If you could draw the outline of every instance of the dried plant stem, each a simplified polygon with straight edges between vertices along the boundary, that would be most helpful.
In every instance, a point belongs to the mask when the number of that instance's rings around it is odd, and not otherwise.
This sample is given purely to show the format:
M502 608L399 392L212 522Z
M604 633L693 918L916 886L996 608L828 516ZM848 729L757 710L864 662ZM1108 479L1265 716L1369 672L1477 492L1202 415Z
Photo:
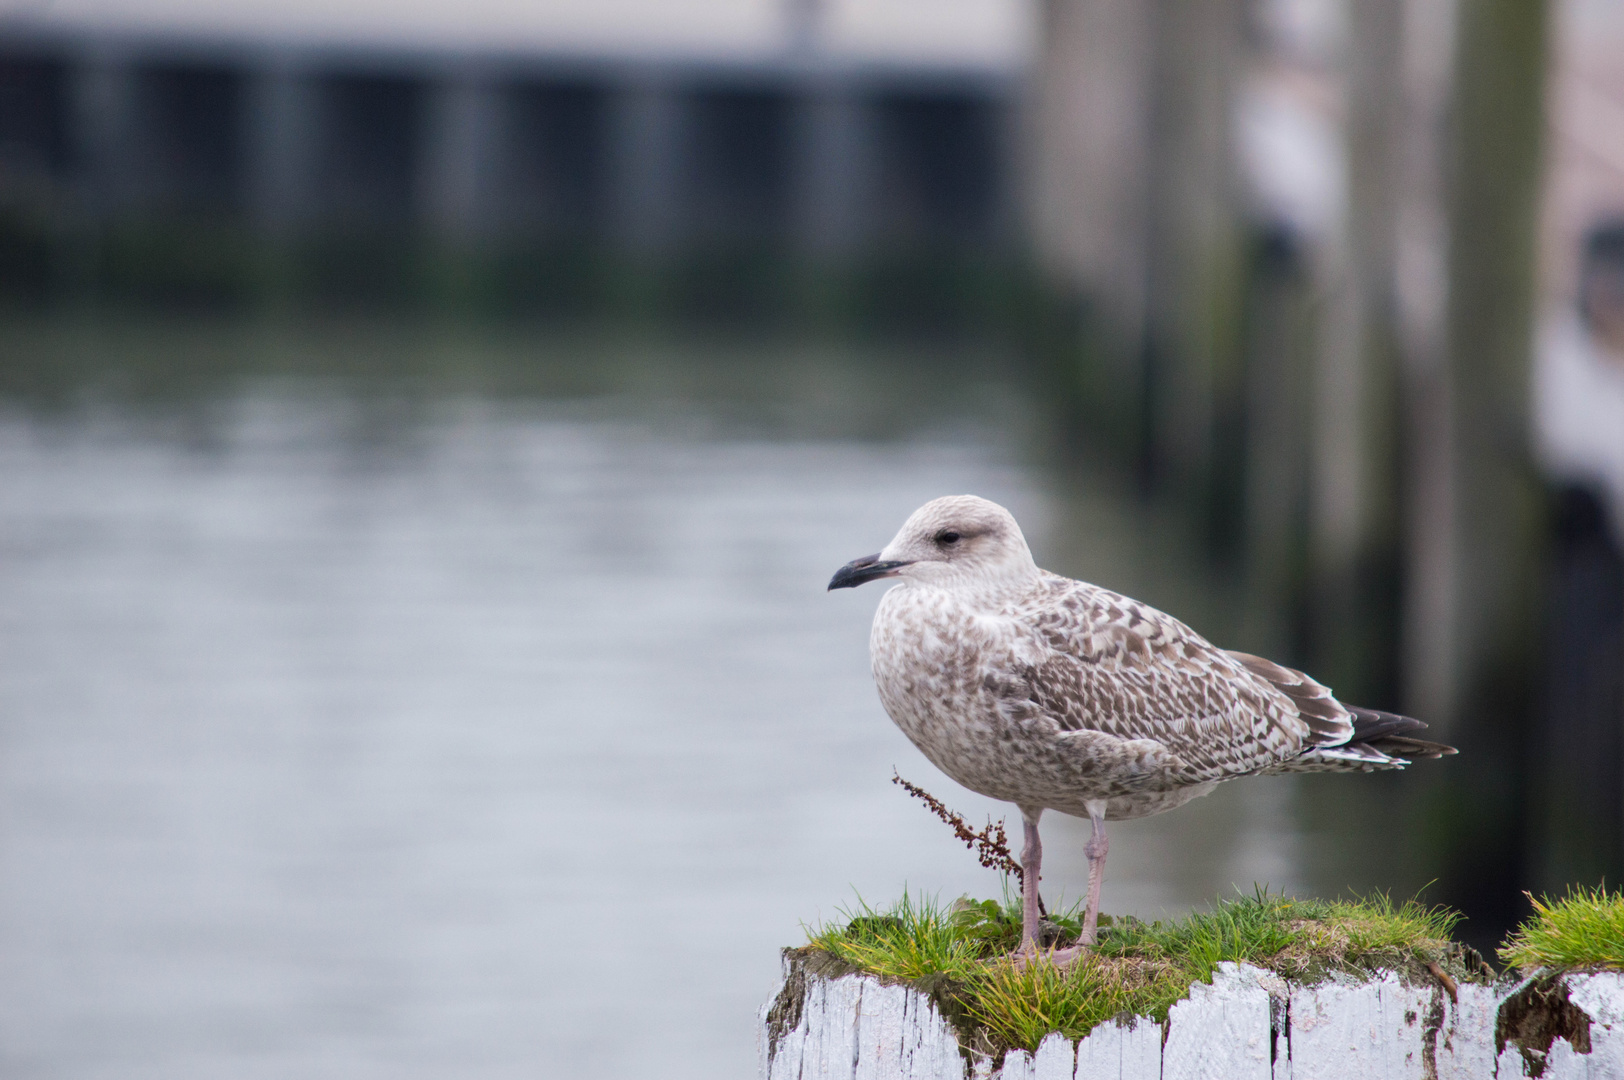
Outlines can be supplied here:
M920 801L941 820L953 828L956 837L970 848L982 866L1013 875L1024 889L1024 869L1010 851L1004 821L994 823L990 820L983 830L972 830L961 815L948 809L940 800L916 785L902 778L894 770L892 781ZM1047 914L1040 897L1039 902L1040 910Z

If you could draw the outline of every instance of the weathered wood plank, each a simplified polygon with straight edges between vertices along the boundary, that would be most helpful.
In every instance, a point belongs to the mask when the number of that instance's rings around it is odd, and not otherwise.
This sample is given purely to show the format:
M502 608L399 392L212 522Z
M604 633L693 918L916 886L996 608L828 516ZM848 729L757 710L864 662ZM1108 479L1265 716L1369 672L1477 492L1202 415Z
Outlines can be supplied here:
M1290 1051L1292 1080L1345 1080L1348 1076L1367 1080L1394 1080L1422 1076L1425 1057L1422 1035L1432 993L1403 985L1397 976L1386 972L1379 978L1356 984L1337 979L1313 987L1293 987L1290 1000Z
M1139 1018L1123 1023L1113 1021L1100 1025L1077 1044L1075 1080L1159 1080L1161 1073L1162 1026L1148 1019Z
M1624 1080L1624 974L1574 975L1566 979L1568 999L1550 998L1567 1018L1549 1045L1494 1046L1502 1005L1529 984L1459 985L1456 1000L1432 982L1411 986L1389 972L1361 983L1339 978L1312 986L1290 986L1278 976L1248 966L1225 964L1210 985L1195 984L1188 999L1173 1006L1165 1026L1144 1018L1106 1022L1075 1044L1057 1033L1047 1037L1035 1053L1011 1052L999 1060L963 1053L956 1034L927 996L907 986L888 986L866 977L821 978L787 969L774 1028L772 1005L761 1011L761 1076L767 1080L1343 1080L1514 1080L1539 1073L1547 1080Z
M1189 998L1174 1005L1169 1014L1167 1038L1162 1049L1161 1080L1272 1080L1271 1000L1269 992L1258 978L1267 974L1258 969L1227 963L1221 965L1211 985L1193 984Z
M1603 973L1591 975L1574 975L1567 979L1570 1002L1590 1018L1588 1031L1589 1053L1580 1053L1569 1040L1559 1038L1553 1041L1546 1059L1545 1077L1554 1080L1617 1080L1624 1077L1624 976L1617 973Z
M1034 1057L1033 1080L1075 1080L1076 1044L1059 1033L1055 1033L1046 1038L1040 1045Z
M1035 1053L1013 1051L1005 1055L999 1080L1074 1080L1076 1061L1076 1044L1059 1033L1053 1033L1044 1039Z
M1456 1002L1443 998L1444 1018L1436 1037L1436 1068L1438 1080L1478 1080L1496 1075L1494 1042L1496 1018L1503 991L1498 988L1469 984L1459 984Z

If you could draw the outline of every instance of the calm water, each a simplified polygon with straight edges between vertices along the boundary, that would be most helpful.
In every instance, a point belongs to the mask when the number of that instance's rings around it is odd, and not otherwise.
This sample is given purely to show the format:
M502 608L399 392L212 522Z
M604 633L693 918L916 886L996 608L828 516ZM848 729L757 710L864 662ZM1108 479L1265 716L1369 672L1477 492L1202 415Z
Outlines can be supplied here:
M1000 883L889 782L893 766L976 820L1010 811L960 790L926 764L882 714L867 671L866 632L880 589L824 594L834 567L882 545L909 511L933 495L971 490L1011 506L1044 564L1137 593L1216 633L1235 625L1232 598L1201 578L1174 528L1135 509L1100 477L1043 466L1041 424L1004 357L656 348L622 343L422 340L364 328L292 336L106 329L14 335L36 366L15 374L0 422L0 1033L0 1073L16 1078L745 1078L755 1074L755 1011L773 987L779 948L859 896L996 894ZM1184 812L1115 828L1105 907L1154 917L1258 881L1300 888L1310 839L1288 780L1234 786ZM1078 893L1086 825L1047 822L1046 891Z

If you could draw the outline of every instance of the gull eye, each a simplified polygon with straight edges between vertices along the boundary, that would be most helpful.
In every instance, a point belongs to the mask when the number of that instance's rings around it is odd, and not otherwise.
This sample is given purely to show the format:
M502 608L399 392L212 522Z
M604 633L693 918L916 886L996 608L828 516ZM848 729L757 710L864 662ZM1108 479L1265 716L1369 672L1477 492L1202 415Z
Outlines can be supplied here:
M959 533L955 531L949 530L941 533L936 538L938 543L945 544L953 544L958 542L961 538Z

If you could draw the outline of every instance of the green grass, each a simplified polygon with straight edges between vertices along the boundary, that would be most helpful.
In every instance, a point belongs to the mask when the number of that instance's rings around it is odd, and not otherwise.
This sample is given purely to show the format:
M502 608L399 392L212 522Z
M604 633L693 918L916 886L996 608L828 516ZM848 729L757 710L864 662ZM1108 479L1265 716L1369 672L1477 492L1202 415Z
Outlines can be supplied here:
M1019 942L1020 924L1018 901L959 901L950 906L905 895L896 906L880 911L863 904L841 924L820 926L809 932L809 946L855 968L884 978L913 982L929 990L969 1042L980 1041L987 1049L1033 1048L1051 1031L1079 1039L1100 1022L1125 1014L1162 1019L1195 981L1209 982L1221 961L1247 962L1298 980L1312 980L1338 972L1361 973L1381 968L1412 969L1445 962L1463 979L1469 976L1449 935L1459 917L1450 911L1410 901L1399 905L1382 895L1351 901L1299 900L1257 892L1168 924L1103 918L1098 948L1065 971L1043 962L1018 967L1005 958ZM1062 941L1074 940L1081 926L1079 909L1052 913Z
M1498 953L1503 963L1527 971L1542 968L1603 968L1624 969L1624 892L1609 892L1603 886L1592 889L1576 887L1560 900L1530 898L1535 914L1519 926Z

